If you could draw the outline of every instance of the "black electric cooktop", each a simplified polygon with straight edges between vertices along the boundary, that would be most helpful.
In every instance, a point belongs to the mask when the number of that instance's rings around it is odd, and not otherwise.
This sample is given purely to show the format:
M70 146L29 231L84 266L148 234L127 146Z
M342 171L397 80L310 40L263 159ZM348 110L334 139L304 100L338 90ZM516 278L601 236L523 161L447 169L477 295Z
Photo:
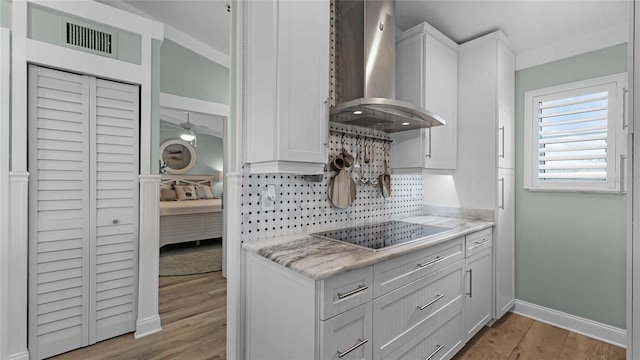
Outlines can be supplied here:
M425 239L429 237L455 230L451 228L398 221L390 221L381 223L370 224L347 228L315 233L311 234L313 236L326 239L345 242L360 247L376 251L391 247Z

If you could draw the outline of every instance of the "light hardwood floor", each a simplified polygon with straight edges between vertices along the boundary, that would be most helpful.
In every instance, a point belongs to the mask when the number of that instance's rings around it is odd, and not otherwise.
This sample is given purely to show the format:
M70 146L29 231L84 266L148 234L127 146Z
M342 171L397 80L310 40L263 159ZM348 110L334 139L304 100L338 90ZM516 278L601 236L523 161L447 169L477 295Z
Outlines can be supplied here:
M602 342L512 313L508 313L490 327L485 327L453 358L457 360L526 360L530 359L559 360L584 360L588 359L609 360L625 360L625 349Z
M218 360L226 358L226 281L221 275L221 271L199 275L164 277L160 277L159 302L159 312L161 316L163 331L134 341L133 334L127 334L52 358L57 360L120 359L181 359L196 360L207 359Z
M226 281L219 272L199 275L168 277L160 277L159 311L161 315L163 331L134 341L132 333L125 335L55 357L56 360L117 359L179 359L192 360L209 359L218 360L225 359L226 323ZM453 359L458 360L580 360L584 359L613 360L625 360L625 350L602 342L512 313L508 313L491 327L484 327Z

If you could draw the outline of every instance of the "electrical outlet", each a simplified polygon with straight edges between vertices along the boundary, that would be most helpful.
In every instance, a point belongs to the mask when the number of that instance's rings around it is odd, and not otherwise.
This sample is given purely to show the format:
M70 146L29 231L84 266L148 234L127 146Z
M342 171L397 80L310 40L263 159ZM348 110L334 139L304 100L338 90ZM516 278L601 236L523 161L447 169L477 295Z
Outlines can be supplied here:
M267 190L261 191L261 207L262 211L275 211L276 195L275 189L275 185L271 184L267 186Z

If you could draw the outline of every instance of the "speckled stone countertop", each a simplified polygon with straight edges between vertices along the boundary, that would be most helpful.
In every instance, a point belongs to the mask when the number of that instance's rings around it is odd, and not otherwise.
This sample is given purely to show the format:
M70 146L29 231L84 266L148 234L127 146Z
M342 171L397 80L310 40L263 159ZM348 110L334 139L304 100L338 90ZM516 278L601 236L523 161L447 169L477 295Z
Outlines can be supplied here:
M255 253L306 276L316 280L326 279L339 274L368 266L399 256L429 247L455 238L493 226L494 222L467 219L432 216L419 216L401 219L403 221L454 228L456 231L434 236L421 241L417 241L377 251L368 250L336 241L327 240L305 235L259 240L243 244L244 249Z

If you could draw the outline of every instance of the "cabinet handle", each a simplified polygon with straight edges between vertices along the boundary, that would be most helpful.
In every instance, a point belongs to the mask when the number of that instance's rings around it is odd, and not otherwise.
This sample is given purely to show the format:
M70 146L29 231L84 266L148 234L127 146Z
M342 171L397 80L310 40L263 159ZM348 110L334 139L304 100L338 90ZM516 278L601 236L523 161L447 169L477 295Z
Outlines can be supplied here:
M505 202L504 198L505 192L505 187L504 183L505 179L504 178L500 178L499 180L501 184L501 205L498 207L503 210L504 210Z
M324 101L325 116L324 117L328 123L329 120L330 112L330 105L329 101L330 99L328 96ZM323 146L327 148L329 147L328 134L328 130L327 128L327 133L325 134Z
M432 260L425 263L419 264L417 266L422 268L433 264L437 262L442 260L443 258L439 256L436 257L436 258Z
M626 157L625 155L620 155L620 196L624 195L625 179L624 167L625 163Z
M427 158L431 158L432 154L432 141L431 128L428 128L428 153L426 156Z
M418 309L422 311L423 310L432 305L444 297L444 295L437 295L436 298L426 304L422 306L417 306Z
M359 347L363 346L364 344L368 342L368 339L363 339L365 340L358 339L358 342L352 346L348 349L343 352L338 351L338 357L341 358L347 355Z
M424 360L429 360L433 358L440 350L444 348L444 345L442 345L438 344L434 352L433 352Z
M489 241L489 239L485 239L482 241L476 241L474 242L474 246L473 246L469 249L473 249Z
M341 300L345 298L349 297L366 290L367 288L368 290L368 286L364 285L366 286L359 285L358 288L355 289L343 294L341 293L339 293L337 294L339 299Z
M627 88L623 88L623 95L622 102L623 100L622 109L622 129L624 130L628 128L628 125L626 117L626 105L627 99L626 99L628 91Z
M503 158L504 160L505 156L505 127L503 126L499 128L499 133L502 132L502 138L501 140L502 150L501 154L499 151L499 157Z
M467 270L467 271L469 274L469 292L465 293L470 296L468 297L471 298L472 298L472 269Z

